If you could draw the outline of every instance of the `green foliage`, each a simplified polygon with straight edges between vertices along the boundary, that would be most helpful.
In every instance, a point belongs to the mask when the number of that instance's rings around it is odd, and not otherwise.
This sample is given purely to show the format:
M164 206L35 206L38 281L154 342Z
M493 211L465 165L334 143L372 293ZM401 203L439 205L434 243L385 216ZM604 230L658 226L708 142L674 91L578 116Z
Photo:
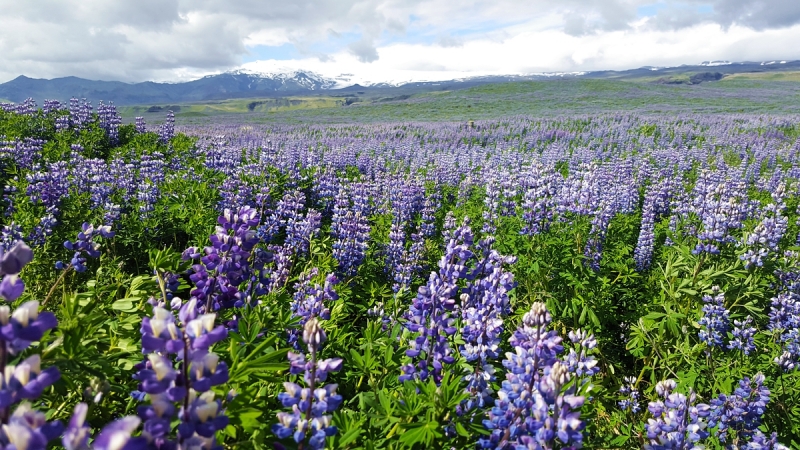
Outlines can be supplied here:
M669 230L666 222L656 224L656 252L651 270L637 273L633 259L642 213L619 215L611 221L604 244L602 265L597 273L587 268L584 250L592 226L588 217L568 217L538 236L522 236L519 217L503 217L498 225L496 250L518 258L511 268L518 285L510 294L514 316L507 321L502 350L509 351L508 338L534 300L545 302L553 316L554 327L563 337L570 329L585 329L597 336L601 376L583 413L588 419L586 448L633 448L642 446L647 413L621 412L616 392L623 377L633 376L646 398L653 398L655 382L671 377L706 401L721 392L731 392L740 378L764 372L773 395L765 417L765 429L776 430L788 445L800 446L800 374L780 374L772 360L782 349L776 337L766 330L770 299L775 295L774 272L784 262L772 261L757 269L744 269L737 246L728 244L717 257L692 255L693 242ZM103 255L84 273L55 271L54 264L71 256L61 243L73 239L82 222L100 223L103 211L91 210L88 194L73 193L63 201L59 224L22 275L28 287L21 301L41 298L44 308L56 312L60 325L30 352L42 353L42 364L58 366L63 376L42 399L41 408L54 418L66 418L77 401L90 401L89 421L94 428L122 415L135 413L137 402L129 395L137 386L131 375L142 360L139 327L144 316L151 313L150 299L166 299L165 275L186 272L189 264L181 259L181 251L190 246L205 246L216 224L223 174L209 170L194 153L196 141L180 134L164 145L155 133L137 134L131 125L121 126L119 142L113 145L95 123L79 133L54 131L54 115L25 117L0 111L0 135L8 139L47 138L42 154L48 163L69 159L73 145L82 145L84 157L129 161L158 153L167 164L183 160L187 166L159 185L159 200L144 220L137 214L138 202L115 224L116 237L103 248ZM344 358L343 372L330 376L346 402L332 419L340 432L328 442L333 449L417 449L470 448L485 431L480 413L455 414L467 395L463 378L469 365L457 358L438 387L433 381L399 383L398 378L410 336L396 320L384 321L367 313L379 304L396 319L425 279L418 276L410 289L393 294L391 278L384 273L383 252L393 218L386 212L369 217L371 232L366 261L356 274L336 287L340 299L332 306L323 357ZM214 349L229 366L230 381L218 391L231 424L218 436L227 448L267 448L276 440L271 430L284 382L298 379L288 373L286 331L298 325L290 310L294 280L311 266L319 269L321 277L337 268L327 217L320 237L311 240L309 254L296 261L287 286L258 299L261 304L220 313L222 322L236 319L238 327ZM721 287L733 320L753 315L759 329L756 354L747 358L739 351L712 352L697 337L703 297L715 286ZM24 195L29 182L13 161L3 166L0 180L15 188L13 221L27 231L37 225L45 210ZM458 186L442 187L443 207L435 213L439 231L447 211L481 225L485 192L477 188L462 205L455 202ZM294 179L272 167L265 176L241 175L239 179L253 186L267 186L272 199L280 199L290 181L309 193L314 173L307 170ZM424 243L423 274L435 269L445 245L440 234ZM638 129L637 139L656 139L670 131L644 122ZM797 236L797 197L788 200L790 236ZM464 95L487 93L511 95L515 92L496 87L467 90ZM731 148L721 152L725 164L738 165L743 157ZM615 95L622 87L600 83L579 85L580 89L599 88ZM364 177L358 168L350 165L338 175L354 181ZM189 298L190 284L182 278L176 296ZM487 139L476 134L465 145L487 146ZM582 118L568 123L576 133L586 124ZM751 198L766 203L769 193L753 192ZM570 166L563 160L556 168L566 177ZM787 127L783 132L789 137L797 127ZM675 245L661 246L668 235ZM491 386L497 392L503 374ZM692 142L702 145L704 137L696 136ZM695 180L696 167L686 177ZM453 343L463 342L458 332Z

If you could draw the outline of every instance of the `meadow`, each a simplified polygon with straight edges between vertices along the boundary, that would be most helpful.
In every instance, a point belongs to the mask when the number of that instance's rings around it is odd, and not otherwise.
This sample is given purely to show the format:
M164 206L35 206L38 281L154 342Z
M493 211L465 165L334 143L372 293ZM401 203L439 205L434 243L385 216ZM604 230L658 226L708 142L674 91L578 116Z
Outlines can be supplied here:
M274 98L235 99L174 105L125 106L119 109L125 123L132 123L137 116L142 116L150 123L163 122L166 111L172 107L176 117L182 123L213 125L221 122L275 124L319 124L458 121L489 120L519 115L554 118L567 115L592 115L600 112L655 115L688 113L725 114L767 114L784 116L800 114L800 84L792 80L793 72L783 72L776 74L741 74L729 76L720 81L691 85L674 85L653 83L657 77L623 81L610 79L575 79L495 83L457 89L425 90L408 88L379 89L351 92L333 98L331 91L314 96ZM351 105L342 106L349 98Z
M0 104L0 155L3 225L0 241L0 342L0 444L6 449L248 449L455 449L688 448L775 449L800 447L800 201L800 146L795 84L754 80L725 80L716 84L683 87L582 80L559 92L559 84L509 83L370 104L233 115L176 124L172 112L159 125L141 116L126 125L114 105L83 101Z

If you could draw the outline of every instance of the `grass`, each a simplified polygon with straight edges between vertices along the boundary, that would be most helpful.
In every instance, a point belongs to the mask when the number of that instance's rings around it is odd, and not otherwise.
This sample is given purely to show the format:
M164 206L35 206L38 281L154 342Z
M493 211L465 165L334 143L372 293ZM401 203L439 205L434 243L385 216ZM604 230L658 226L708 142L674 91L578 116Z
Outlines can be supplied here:
M127 119L131 119L137 116L143 116L148 123L152 119L162 120L168 110L173 109L177 118L213 117L218 115L239 114L254 114L284 111L294 111L308 109L329 108L341 105L344 99L324 96L306 96L302 97L231 99L227 100L186 103L151 105L127 106L119 108L120 114Z
M489 119L517 115L554 116L618 111L660 114L694 113L751 113L800 114L800 81L778 81L740 77L729 77L717 82L708 82L697 85L668 85L650 82L606 80L564 80L497 83L456 90L420 93L396 97L372 95L357 96L359 101L344 107L344 98L327 95L260 99L238 99L210 102L180 104L176 117L185 122L200 122L220 120L284 123L341 123L395 121L463 121ZM148 123L162 121L166 112L146 113L147 106L121 108L123 116L129 119L137 115L144 115Z
M733 74L725 77L722 81L726 82L734 80L748 80L771 81L781 81L800 82L800 71L784 71L782 72L765 72L747 73Z

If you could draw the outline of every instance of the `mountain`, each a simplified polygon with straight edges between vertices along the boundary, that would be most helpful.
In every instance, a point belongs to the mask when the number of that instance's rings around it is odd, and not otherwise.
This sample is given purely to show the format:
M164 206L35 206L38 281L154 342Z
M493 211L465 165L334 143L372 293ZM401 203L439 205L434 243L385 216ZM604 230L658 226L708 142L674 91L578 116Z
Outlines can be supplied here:
M41 102L45 99L67 100L72 97L111 101L118 105L125 105L186 102L248 97L256 97L298 94L331 89L337 86L337 82L306 71L301 71L273 74L258 74L233 71L182 83L157 83L153 82L129 83L109 81L95 81L74 77L57 78L51 80L30 78L22 76L0 85L0 97L18 103L29 97Z
M324 91L333 96L347 96L353 93L392 91L402 90L404 94L416 92L455 89L490 83L586 78L591 79L637 80L673 84L696 84L715 81L731 74L788 71L800 71L800 61L731 62L727 61L707 61L696 65L684 65L676 67L644 67L621 71L559 72L469 77L445 81L365 82L347 73L331 79L309 71L282 71L271 73L257 73L238 70L204 77L200 79L181 83L157 83L153 82L127 83L112 81L95 81L74 77L50 79L35 79L22 76L0 85L0 98L20 103L30 96L41 103L45 99L67 100L72 97L111 101L118 105L147 105L258 97L282 97L296 95L307 95Z

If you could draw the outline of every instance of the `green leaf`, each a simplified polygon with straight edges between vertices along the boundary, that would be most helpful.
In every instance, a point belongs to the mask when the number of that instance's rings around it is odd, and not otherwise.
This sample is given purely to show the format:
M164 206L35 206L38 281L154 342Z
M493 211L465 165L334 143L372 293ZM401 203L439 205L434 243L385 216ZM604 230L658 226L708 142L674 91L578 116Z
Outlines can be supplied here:
M401 442L409 446L419 443L426 445L432 444L435 439L442 436L439 423L432 420L430 421L413 423L404 425L406 430L399 438Z
M123 298L112 303L111 308L114 310L126 312L132 312L137 310L133 303L133 299L129 298Z

